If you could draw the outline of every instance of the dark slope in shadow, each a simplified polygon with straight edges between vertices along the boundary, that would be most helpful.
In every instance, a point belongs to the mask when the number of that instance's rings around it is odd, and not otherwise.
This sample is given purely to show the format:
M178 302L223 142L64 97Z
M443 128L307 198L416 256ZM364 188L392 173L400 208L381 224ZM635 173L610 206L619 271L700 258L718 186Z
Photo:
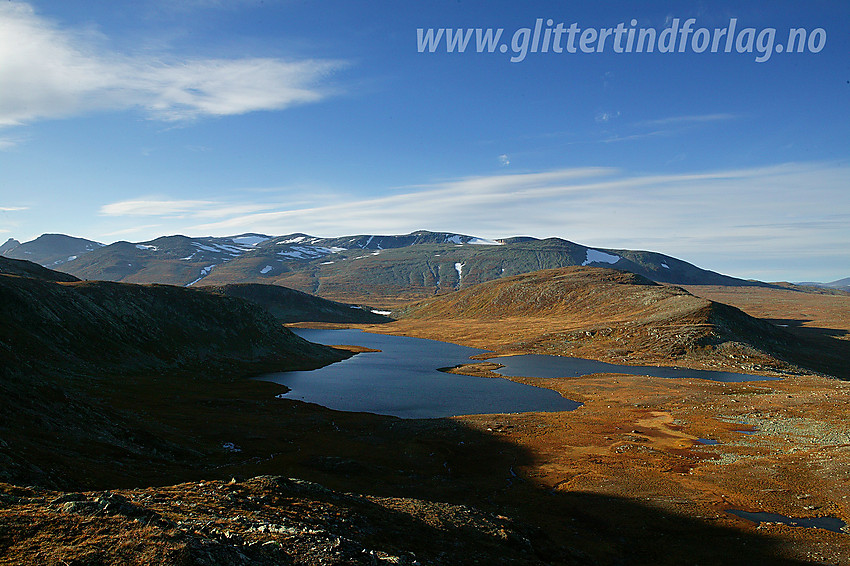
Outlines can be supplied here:
M756 564L796 565L805 563L783 558L778 540L655 508L641 501L594 493L553 491L513 472L534 462L534 455L519 446L450 419L406 420L360 413L334 412L314 405L274 398L278 386L253 381L219 384L203 388L156 379L113 390L107 400L119 410L145 414L152 434L164 441L192 445L199 454L193 462L152 471L145 479L149 485L272 474L307 479L336 490L387 497L404 497L472 506L494 514L515 517L527 526L531 547L518 554L512 546L500 563L579 564L717 564L749 566ZM113 477L89 488L137 485L140 480L136 471L113 467ZM414 548L427 555L421 539L405 540L403 536L394 542L400 550ZM472 564L461 554L452 556L445 564ZM240 451L231 452L221 447L229 442ZM451 534L464 540L463 532Z
M850 358L850 341L844 338L848 334L846 330L804 326L810 319L764 319L782 328L797 338L799 342L799 346L785 355L787 360L800 366L846 380L850 379L850 366L848 362Z

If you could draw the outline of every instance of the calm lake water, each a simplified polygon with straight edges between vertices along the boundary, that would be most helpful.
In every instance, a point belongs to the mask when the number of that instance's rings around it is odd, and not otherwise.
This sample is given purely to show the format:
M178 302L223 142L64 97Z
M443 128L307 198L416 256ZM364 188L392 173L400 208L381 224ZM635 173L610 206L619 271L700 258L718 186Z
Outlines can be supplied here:
M652 366L629 366L612 364L593 360L560 356L538 355L519 355L490 359L505 366L496 372L508 376L521 376L547 378L566 377L575 377L597 373L618 373L632 375L644 375L665 378L693 378L725 382L766 381L780 379L778 378L728 372Z
M432 418L473 414L570 411L582 404L563 397L555 391L516 383L506 379L465 376L445 373L437 369L470 362L469 357L485 351L437 341L367 333L357 330L327 330L295 329L297 334L310 341L330 345L351 344L382 350L360 354L317 370L268 374L259 379L283 384L291 389L284 397L318 404L336 410L367 412L407 418Z
M357 330L295 329L296 333L309 341L330 345L351 344L382 350L374 353L364 353L313 371L287 372L264 375L261 379L282 384L292 389L284 397L314 403L337 410L368 412L408 418L431 418L472 414L569 411L582 405L551 390L524 385L507 380L448 374L437 370L470 362L470 357L485 351L432 340L367 333ZM770 380L775 378L726 372L643 366L625 366L577 358L540 355L519 355L493 359L506 367L497 370L502 375L548 378L573 377L596 373L618 373L669 378L696 378L727 382Z

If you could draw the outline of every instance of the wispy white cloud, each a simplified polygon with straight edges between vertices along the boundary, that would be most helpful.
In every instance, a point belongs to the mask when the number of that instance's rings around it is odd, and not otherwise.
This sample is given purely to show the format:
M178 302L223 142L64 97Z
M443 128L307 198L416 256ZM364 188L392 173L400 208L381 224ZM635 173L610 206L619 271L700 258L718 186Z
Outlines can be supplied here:
M613 136L600 140L604 143L611 143L631 141L661 137L667 137L675 134L676 132L669 130L655 130L649 132L619 136Z
M196 218L223 218L235 215L256 213L274 208L278 208L280 204L254 204L250 203L240 204L226 204L218 203L217 205L197 210L193 213Z
M16 146L20 142L16 139L11 138L5 137L7 138L0 138L0 151L6 150Z
M102 216L129 216L133 217L148 216L167 218L217 218L254 213L276 207L272 204L241 204L202 200L182 200L154 198L121 201L101 206L99 211Z
M8 212L19 211L28 210L28 207L17 206L13 207L5 206L0 206L0 212Z
M698 124L727 121L737 119L738 115L726 113L714 113L716 114L676 116L637 122L632 125L631 131L652 128L647 131L638 131L634 133L612 135L597 140L602 143L612 143L636 141L657 138L671 137L690 131ZM596 122L605 123L610 121L612 116L607 113L596 116Z
M199 200L140 199L116 202L104 205L100 208L100 214L108 216L159 216L166 217L191 214L201 209L213 206L214 202Z
M289 61L276 58L215 59L183 58L173 55L130 55L108 51L90 36L61 28L37 14L31 6L23 2L3 2L0 6L0 110L0 126L18 125L40 119L63 117L91 111L139 108L153 119L173 121L209 116L233 115L262 110L279 110L298 104L315 102L335 93L327 84L331 74L345 65L342 61L320 60Z
M598 113L595 117L595 121L598 123L606 123L619 117L620 113L619 111L611 112L605 111Z
M715 113L713 114L676 116L650 120L645 120L637 123L638 126L650 126L655 127L659 126L678 125L725 121L733 120L739 118L739 115L728 113Z
M162 224L148 224L146 225L140 225L108 232L102 234L103 236L108 237L123 236L133 234L144 234L162 226Z

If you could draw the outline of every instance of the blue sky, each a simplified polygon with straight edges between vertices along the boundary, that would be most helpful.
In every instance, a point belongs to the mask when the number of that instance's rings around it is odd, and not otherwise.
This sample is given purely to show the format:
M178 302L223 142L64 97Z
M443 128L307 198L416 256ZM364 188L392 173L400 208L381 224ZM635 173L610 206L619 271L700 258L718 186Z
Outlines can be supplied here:
M635 2L363 2L246 0L10 1L0 3L0 237L27 240L46 232L59 232L102 241L141 241L168 234L209 235L310 233L317 236L445 230L492 238L518 235L557 236L591 246L654 250L735 276L768 280L832 280L850 275L850 37L850 3L844 2ZM513 33L534 26L538 18L584 29L625 27L664 29L694 17L694 28L724 28L735 18L738 30L776 28L775 44L786 42L790 28L822 29L827 43L801 53L777 53L758 63L758 46L746 52L695 53L690 35L684 53L615 53L609 43L601 53L528 53L522 62L511 62ZM416 28L489 28L503 28L508 52L418 52Z

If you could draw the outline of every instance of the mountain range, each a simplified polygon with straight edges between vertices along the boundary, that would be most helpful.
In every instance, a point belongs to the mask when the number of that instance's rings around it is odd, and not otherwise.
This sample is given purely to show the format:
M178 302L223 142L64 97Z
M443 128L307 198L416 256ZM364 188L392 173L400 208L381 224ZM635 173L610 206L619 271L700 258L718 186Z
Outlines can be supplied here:
M9 258L25 259L86 279L141 283L159 283L186 286L224 285L235 283L260 283L281 285L334 300L352 302L413 300L465 288L483 282L539 270L575 266L607 267L631 272L661 283L727 285L762 285L700 268L680 259L654 252L590 247L558 238L539 239L523 237L489 240L456 233L418 231L405 235L359 235L334 238L321 238L300 233L278 236L248 233L235 236L193 238L177 235L136 243L122 241L107 245L68 236L48 234L26 243L8 246L2 254Z
M23 244L12 238L6 241L0 248L0 256L31 261L48 268L53 269L104 246L104 244L81 238L72 237L62 234L44 234L33 240Z
M847 292L850 292L850 277L826 283L818 282L804 282L798 283L798 285L805 286L811 286L829 289L834 289Z

